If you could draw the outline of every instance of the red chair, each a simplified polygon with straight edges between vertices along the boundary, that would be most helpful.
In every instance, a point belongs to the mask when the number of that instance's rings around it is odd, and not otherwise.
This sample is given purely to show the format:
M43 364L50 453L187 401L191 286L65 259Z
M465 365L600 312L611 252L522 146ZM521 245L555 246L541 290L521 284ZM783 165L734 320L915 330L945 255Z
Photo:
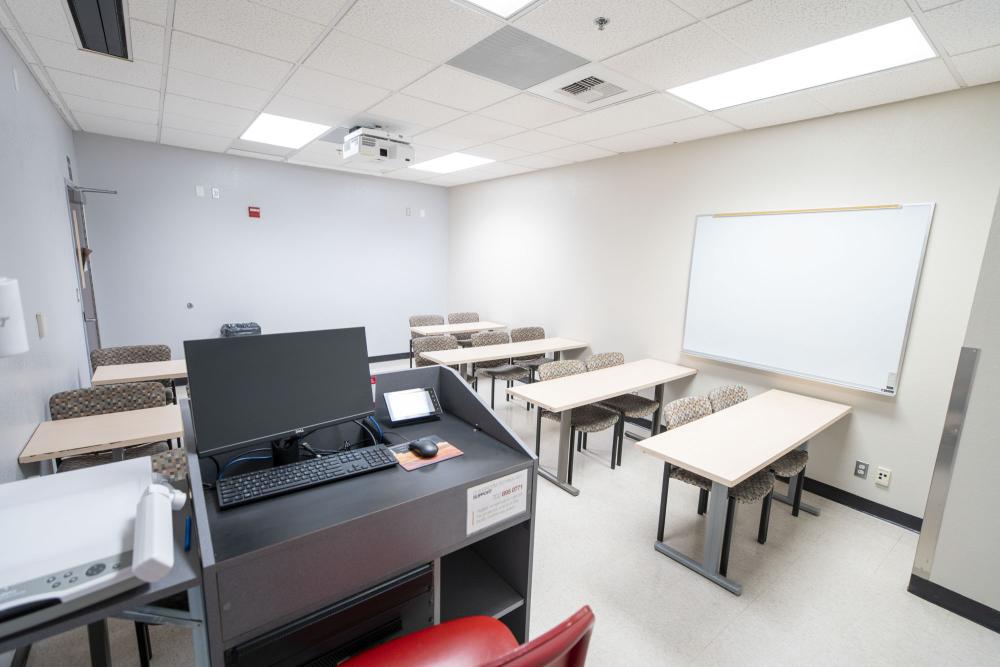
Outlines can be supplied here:
M466 617L421 630L383 644L351 658L345 664L350 667L580 667L584 665L595 617L589 606L585 606L568 619L539 637L520 646L506 625L494 618L482 616Z

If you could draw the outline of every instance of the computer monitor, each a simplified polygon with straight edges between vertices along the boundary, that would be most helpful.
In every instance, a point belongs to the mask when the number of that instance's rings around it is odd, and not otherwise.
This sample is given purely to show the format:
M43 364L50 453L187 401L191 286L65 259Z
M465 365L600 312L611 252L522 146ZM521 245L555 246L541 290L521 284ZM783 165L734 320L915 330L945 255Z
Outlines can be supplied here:
M256 444L293 439L320 428L363 418L373 413L373 405L365 330L359 327L340 329L188 341L184 343L193 420L199 456L204 457Z

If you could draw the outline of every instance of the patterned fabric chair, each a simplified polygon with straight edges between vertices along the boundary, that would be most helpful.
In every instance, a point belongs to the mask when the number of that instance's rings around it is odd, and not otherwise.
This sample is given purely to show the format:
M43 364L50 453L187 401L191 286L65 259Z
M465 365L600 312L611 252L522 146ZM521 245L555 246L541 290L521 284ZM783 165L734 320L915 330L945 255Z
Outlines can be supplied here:
M457 312L448 314L448 324L458 324L479 322L480 318L479 314L475 312ZM471 333L465 333L454 336L461 346L467 347L471 345Z
M617 466L622 464L622 454L624 439L625 418L642 418L652 416L659 407L659 402L634 394L627 394L598 402L600 406L618 413L619 421L616 428L617 452ZM587 370L591 371L621 365L625 363L624 355L619 352L609 352L592 355L587 361Z
M614 427L619 419L617 414L595 404L574 408L571 413L571 429L568 483L572 484L574 450L573 443L574 436L576 436L578 448L585 445L588 434L602 431ZM539 369L540 381L546 381L586 372L586 364L577 360L553 361L543 365ZM536 456L540 454L540 441L541 421L543 417L557 422L561 421L562 415L539 408L536 412ZM612 440L612 468L614 468L616 442Z
M471 372L473 388L478 390L478 377L480 373L491 378L491 409L495 408L495 384L497 379L505 380L508 388L512 386L514 381L525 381L528 377L528 371L519 366L511 364L509 360L496 360L477 362L473 364ZM477 347L510 343L510 337L506 332L492 331L474 333L471 338L472 346ZM510 396L506 395L506 400L510 401Z
M90 355L91 371L95 371L99 366L167 361L171 360L171 351L169 346L160 344L152 345L124 346L106 348L99 348L91 351ZM174 403L174 388L171 380L161 380L159 381L167 390L167 403Z
M460 346L454 337L449 335L444 335L440 336L428 336L412 339L412 345L416 367L434 366L434 362L424 359L421 355L425 352L439 351L453 349L458 349Z
M409 317L409 327L444 325L444 318L439 315L414 315ZM413 340L424 336L411 331L410 346L409 364L412 369L414 363Z
M808 452L801 450L793 450L771 464L770 468L775 476L789 478L799 475L799 480L795 487L792 509L792 514L797 517L800 511L802 487L802 482L808 461ZM750 398L747 391L742 385L729 385L714 389L710 392L709 396L714 412L728 408Z
M719 573L726 577L732 536L732 531L737 503L746 504L762 501L757 541L762 544L766 543L773 490L775 479L774 474L769 470L762 470L729 490L729 495ZM713 413L712 403L707 397L696 396L678 399L667 404L664 409L667 430L677 428ZM703 515L707 509L708 496L712 486L711 480L681 468L670 466L669 477L700 487L698 513ZM667 488L666 483L663 492L666 498Z
M154 382L115 384L60 392L50 397L49 406L52 420L57 420L142 409L166 405L166 390L161 384ZM58 464L58 471L67 471L107 463L113 461L112 452L99 452L69 457L61 460ZM125 448L124 458L129 459L147 456L168 450L170 446L165 442L160 442L133 446Z
M540 340L545 338L545 331L543 327L537 326L528 326L524 327L512 328L510 332L511 342L521 342L535 340ZM553 360L542 354L532 355L512 359L512 363L522 366L530 372L530 381L534 382L534 376L540 366Z

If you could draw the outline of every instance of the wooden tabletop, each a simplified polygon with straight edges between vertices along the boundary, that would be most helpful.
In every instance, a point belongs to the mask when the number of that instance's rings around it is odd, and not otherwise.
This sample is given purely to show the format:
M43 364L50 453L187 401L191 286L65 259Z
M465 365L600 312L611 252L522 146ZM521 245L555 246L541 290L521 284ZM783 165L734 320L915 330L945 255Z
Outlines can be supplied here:
M187 378L186 360L182 359L164 361L98 366L93 375L92 380L93 385L99 385L158 380L167 380Z
M465 364L502 359L543 354L587 347L590 343L568 338L555 337L549 338L511 343L421 353L423 358L441 365L454 365Z
M157 442L183 436L183 425L179 406L171 404L166 406L45 422L40 423L17 459L22 463L27 463L93 452L105 451L133 445Z
M437 325L430 325L410 327L410 331L419 335L426 336L451 334L470 333L489 330L499 329L503 329L507 326L500 323L488 321Z
M669 382L696 374L697 370L654 359L643 359L616 366L546 381L521 385L507 390L508 394L525 400L552 412L559 412Z
M734 406L635 443L645 453L730 487L734 486L808 440L850 412L850 406L777 390L770 390Z

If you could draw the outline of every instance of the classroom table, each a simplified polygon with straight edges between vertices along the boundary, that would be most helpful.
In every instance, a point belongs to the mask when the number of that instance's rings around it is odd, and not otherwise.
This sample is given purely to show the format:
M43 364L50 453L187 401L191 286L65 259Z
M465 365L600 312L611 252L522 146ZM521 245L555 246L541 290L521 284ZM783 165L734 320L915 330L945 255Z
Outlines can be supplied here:
M778 390L770 390L733 406L636 443L640 450L664 462L656 550L707 578L732 593L740 595L743 589L739 583L719 573L728 501L728 490L766 467L771 463L796 448L805 448L810 439L850 412L850 406ZM697 561L663 542L668 482L671 466L677 466L712 480L702 562ZM797 478L789 484L801 484L803 480Z
M182 359L174 360L98 366L94 372L91 383L96 386L101 385L161 380L172 380L183 379L187 377L186 361Z
M183 433L183 426L179 407L175 404L164 406L42 422L36 429L18 457L20 463L38 462L82 454L112 450L115 455L122 455L124 447L179 438Z
M425 352L421 353L423 358L436 364L448 366L463 366L474 363L520 357L527 357L551 353L559 354L564 351L587 348L589 343L574 339L558 337L540 339L511 343Z
M415 326L410 328L410 332L422 336L449 335L455 334L472 333L506 328L506 325L500 323L489 321L474 322L450 324Z
M697 370L654 359L643 359L616 366L546 381L510 388L507 393L551 412L566 413L574 408L655 386L655 399L661 404L652 418L652 431L655 435L659 430L665 385L670 382L695 375ZM540 475L575 496L579 494L579 490L572 486L571 469L572 456L571 423L570 418L561 418L560 423L559 452L556 476L540 467Z

